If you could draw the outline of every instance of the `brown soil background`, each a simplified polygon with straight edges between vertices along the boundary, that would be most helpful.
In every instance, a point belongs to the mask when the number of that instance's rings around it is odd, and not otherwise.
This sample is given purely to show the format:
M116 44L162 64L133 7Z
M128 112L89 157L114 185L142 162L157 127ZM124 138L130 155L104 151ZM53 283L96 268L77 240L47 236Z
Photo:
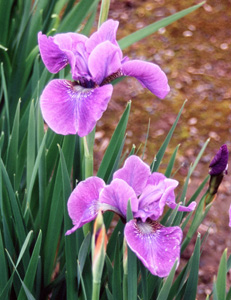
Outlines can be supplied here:
M115 86L113 96L108 108L103 117L98 123L96 132L95 165L96 170L108 143L128 100L132 99L132 105L127 132L126 148L128 152L134 143L137 147L144 144L149 120L151 124L145 157L145 162L151 162L174 121L185 99L188 100L172 140L161 165L161 170L164 171L167 163L176 146L180 143L175 169L179 169L175 176L182 184L187 173L189 166L195 159L205 141L210 138L210 142L203 156L192 177L187 195L187 200L199 185L207 174L209 163L216 152L222 144L226 143L230 152L231 146L230 136L231 132L231 58L231 0L212 0L207 2L201 8L180 20L131 46L123 52L132 59L140 59L157 63L167 74L172 92L163 100L158 99L148 91L142 88L136 80L128 78ZM228 247L228 256L231 251L231 230L228 226L228 209L231 202L231 176L226 175L220 187L218 194L208 215L198 230L202 235L210 228L210 234L203 248L203 252L201 256L197 300L205 299L207 293L212 291L213 278L217 273L220 259L224 249ZM120 26L117 34L118 40L123 37L143 27L183 9L200 2L197 1L157 0L148 1L144 0L112 0L109 17L120 21ZM194 247L195 238L181 258L181 266L190 256ZM227 275L227 285L229 288L231 281L231 274Z

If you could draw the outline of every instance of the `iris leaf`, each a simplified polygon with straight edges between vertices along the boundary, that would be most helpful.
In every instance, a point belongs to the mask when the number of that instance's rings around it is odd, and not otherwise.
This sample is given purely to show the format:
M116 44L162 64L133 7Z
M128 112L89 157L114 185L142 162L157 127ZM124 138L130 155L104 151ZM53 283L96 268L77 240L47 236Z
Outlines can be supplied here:
M227 267L227 249L225 249L222 255L219 266L217 278L216 283L216 287L217 295L218 299L223 300L223 299L225 300L226 298L226 285Z
M202 2L189 8L183 10L154 23L151 24L125 37L119 41L119 44L122 50L128 47L138 41L148 36L149 36L161 28L166 26L180 19L205 4L205 1Z

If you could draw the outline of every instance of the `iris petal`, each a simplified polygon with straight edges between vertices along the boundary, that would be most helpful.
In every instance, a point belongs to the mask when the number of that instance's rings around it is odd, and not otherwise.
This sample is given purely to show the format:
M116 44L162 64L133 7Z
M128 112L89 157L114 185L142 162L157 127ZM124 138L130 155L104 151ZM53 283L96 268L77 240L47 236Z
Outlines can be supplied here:
M98 30L98 31L92 34L86 43L86 51L87 49L88 53L91 53L95 47L101 43L106 42L104 41L109 41L120 49L120 47L119 46L116 40L116 34L119 24L119 22L111 19L103 23ZM122 51L120 50L120 57L122 60Z
M120 179L114 179L111 183L111 184L105 187L100 196L100 201L102 210L111 210L118 214L124 218L126 219L126 216L128 200L130 199L131 203L131 208L133 212L137 211L138 207L138 201L134 191L126 182Z
M40 98L40 102L43 118L51 129L57 133L65 135L78 133L79 136L84 136L91 132L107 107L109 101L111 97L113 89L111 85L105 85L105 86L93 89L86 89L70 81L56 79L58 80L52 80L45 88Z
M138 156L132 155L126 159L124 166L120 169L115 172L113 176L113 179L118 178L122 179L128 183L134 190L137 196L140 195L146 185L148 179L151 173L150 171L150 167L139 158Z
M165 74L160 68L160 67L153 63L136 60L132 60L132 61L125 62L122 66L122 71L125 76L131 76L136 78L137 79L147 88L154 94L158 97L162 99L163 98L167 95L170 90L167 78Z
M76 126L77 132L80 137L85 136L91 132L94 128L97 122L101 117L103 113L107 108L108 103L111 98L113 89L112 85L108 84L94 89L83 89L80 93L75 95L76 100L77 104L76 113Z
M96 46L92 52L89 57L88 65L89 69L94 81L99 85L103 82L102 81L110 75L117 72L120 69L121 65L121 61L118 49L118 47L114 46L111 42L107 41L104 42Z
M38 34L38 43L41 56L44 63L47 69L52 73L56 73L60 71L62 69L69 63L68 59L66 55L59 47L54 41L54 37L48 37L40 32Z
M144 265L152 274L160 277L164 277L168 276L175 261L180 258L180 245L182 238L182 231L180 227L165 227L158 223L154 221L150 222L150 221L143 223L134 219L128 222L125 226L125 235L128 245L131 249L137 256L141 260Z
M98 202L100 192L104 188L105 184L103 180L97 177L90 177L84 181L80 182L71 194L68 200L67 206L69 215L72 220L74 226L72 229L68 230L66 234L70 234L80 227L89 222L93 220L96 216L99 210L99 200Z
M43 91L43 92L40 98L40 104L43 117L45 121L52 130L59 134L67 135L68 134L76 134L75 117L75 108L76 104L73 98L73 84L71 81L63 80L57 80L59 79L50 81Z

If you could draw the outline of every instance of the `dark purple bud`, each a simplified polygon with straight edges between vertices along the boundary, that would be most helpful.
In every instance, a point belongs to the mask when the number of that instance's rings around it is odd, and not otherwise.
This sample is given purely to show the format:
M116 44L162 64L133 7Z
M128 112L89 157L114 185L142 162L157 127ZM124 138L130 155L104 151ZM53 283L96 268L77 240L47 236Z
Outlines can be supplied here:
M228 152L227 145L225 144L223 145L222 145L211 162L209 166L210 168L209 174L213 176L213 175L217 176L215 175L223 174L223 173L227 174L228 162Z

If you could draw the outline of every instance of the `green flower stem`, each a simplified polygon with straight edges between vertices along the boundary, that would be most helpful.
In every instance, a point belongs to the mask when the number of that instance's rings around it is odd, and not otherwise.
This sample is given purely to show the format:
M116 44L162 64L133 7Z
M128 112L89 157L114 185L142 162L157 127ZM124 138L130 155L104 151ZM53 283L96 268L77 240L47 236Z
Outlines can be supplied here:
M82 138L83 149L82 164L82 169L83 179L93 176L93 153L95 134L95 128L89 135ZM92 224L90 223L88 223L83 226L84 237L85 236L87 235L90 230L91 233L92 229Z
M124 273L123 278L123 300L128 300L128 274Z
M101 282L97 282L93 281L92 297L92 300L99 300L100 292L100 290Z
M110 0L102 0L101 5L99 20L98 24L98 28L107 20L108 16L109 9L110 5Z

